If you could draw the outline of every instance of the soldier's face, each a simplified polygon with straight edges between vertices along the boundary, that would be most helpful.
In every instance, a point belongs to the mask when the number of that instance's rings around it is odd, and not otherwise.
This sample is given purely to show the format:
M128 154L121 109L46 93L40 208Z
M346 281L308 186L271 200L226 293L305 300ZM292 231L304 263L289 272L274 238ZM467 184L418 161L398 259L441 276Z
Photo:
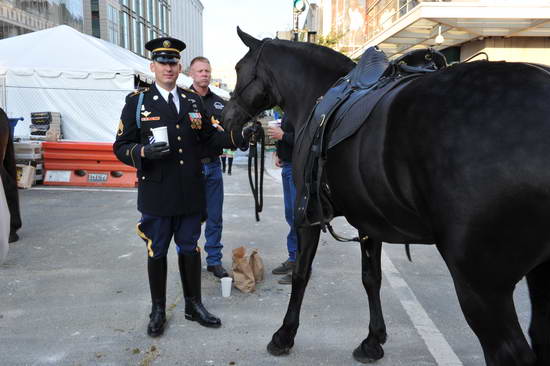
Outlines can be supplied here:
M178 76L182 69L181 63L162 63L154 61L150 65L151 70L155 75L156 82L161 85L174 86L178 77Z
M211 67L209 63L202 61L196 61L190 68L190 75L193 80L193 84L200 87L205 88L209 86L211 79Z

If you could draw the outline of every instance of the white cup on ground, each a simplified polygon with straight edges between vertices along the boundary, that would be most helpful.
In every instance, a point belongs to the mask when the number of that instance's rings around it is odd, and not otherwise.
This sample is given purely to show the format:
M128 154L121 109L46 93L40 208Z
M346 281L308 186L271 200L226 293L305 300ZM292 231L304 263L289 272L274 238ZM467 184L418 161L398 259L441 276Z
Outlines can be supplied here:
M229 297L231 293L232 281L234 280L230 277L223 277L222 279L221 277L221 282L222 296L225 297Z
M168 135L167 128L166 126L161 126L163 127L151 128L152 132L155 140L155 142L165 142L169 145Z

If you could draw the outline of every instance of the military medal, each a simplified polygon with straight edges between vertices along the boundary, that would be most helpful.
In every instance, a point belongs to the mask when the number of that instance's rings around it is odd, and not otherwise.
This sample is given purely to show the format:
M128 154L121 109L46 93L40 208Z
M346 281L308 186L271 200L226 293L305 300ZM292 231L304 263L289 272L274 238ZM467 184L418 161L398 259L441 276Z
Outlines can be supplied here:
M189 115L191 122L191 128L194 129L201 129L202 127L202 117L200 113L194 112L189 113Z

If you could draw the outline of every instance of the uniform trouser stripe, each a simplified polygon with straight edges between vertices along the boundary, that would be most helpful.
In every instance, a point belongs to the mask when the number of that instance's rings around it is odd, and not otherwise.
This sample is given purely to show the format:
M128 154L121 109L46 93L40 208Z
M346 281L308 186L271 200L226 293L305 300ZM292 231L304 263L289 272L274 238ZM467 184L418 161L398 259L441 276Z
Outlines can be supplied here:
M154 253L152 247L152 239L148 238L140 229L140 224L139 222L136 226L136 231L139 237L146 241L147 245L148 256L150 257L154 257Z

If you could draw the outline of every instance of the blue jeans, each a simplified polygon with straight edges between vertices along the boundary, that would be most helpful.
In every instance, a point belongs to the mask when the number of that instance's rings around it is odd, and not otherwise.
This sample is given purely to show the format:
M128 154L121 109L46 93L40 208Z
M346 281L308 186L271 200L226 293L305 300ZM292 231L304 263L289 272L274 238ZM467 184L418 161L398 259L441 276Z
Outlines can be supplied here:
M206 262L209 266L221 264L223 246L221 242L223 224L222 215L224 194L222 173L220 160L216 159L214 162L203 164L203 170L205 177L205 188L207 212L207 218L205 228L205 234L206 242L204 247L207 254Z
M285 218L290 228L290 230L287 236L287 247L289 255L288 261L295 262L296 258L297 244L297 236L294 224L294 209L296 198L296 190L292 173L292 164L290 163L283 162L282 169L282 175L283 189L285 212Z

